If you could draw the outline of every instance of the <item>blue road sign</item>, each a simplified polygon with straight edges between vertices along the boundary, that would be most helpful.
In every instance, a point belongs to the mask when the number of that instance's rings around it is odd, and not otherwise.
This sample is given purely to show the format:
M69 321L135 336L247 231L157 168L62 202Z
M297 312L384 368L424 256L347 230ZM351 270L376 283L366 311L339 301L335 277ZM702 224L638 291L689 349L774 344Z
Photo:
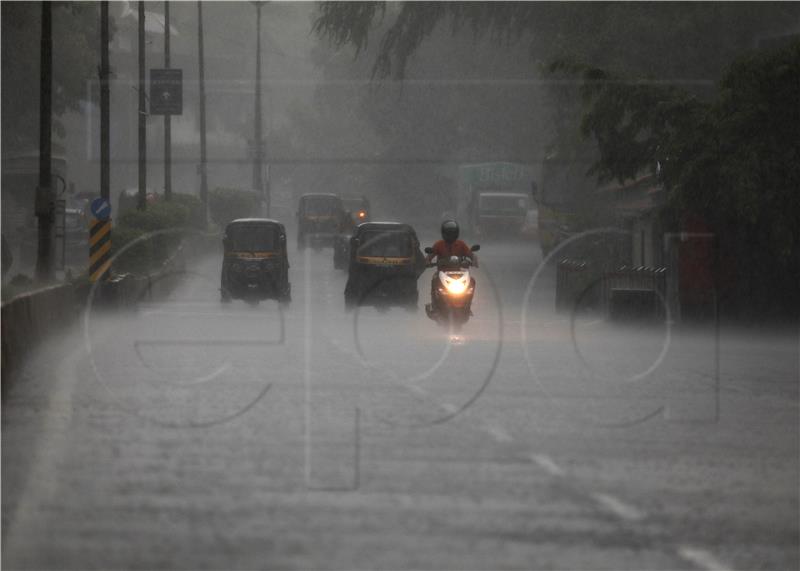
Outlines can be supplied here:
M111 207L110 203L106 200L102 198L97 198L92 201L90 208L92 214L96 219L101 220L108 220L110 216L111 212Z

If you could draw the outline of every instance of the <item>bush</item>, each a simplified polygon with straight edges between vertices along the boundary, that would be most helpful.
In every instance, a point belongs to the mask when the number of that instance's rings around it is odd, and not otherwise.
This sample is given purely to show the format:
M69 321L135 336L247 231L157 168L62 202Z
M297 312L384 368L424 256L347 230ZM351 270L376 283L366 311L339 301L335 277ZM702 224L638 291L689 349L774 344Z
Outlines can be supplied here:
M136 245L125 251L119 258L114 260L113 265L114 270L119 273L148 273L154 266L152 240L143 240ZM142 230L121 225L112 227L112 256L116 255L132 242L147 234Z
M181 193L173 193L172 200L172 204L177 204L187 209L186 226L203 231L207 229L207 219L204 210L203 204L199 197L194 195Z
M209 193L209 212L211 219L223 229L230 221L239 218L249 217L259 212L261 200L259 195L255 192L232 188L217 188Z
M119 272L146 273L155 269L166 261L176 250L183 236L181 229L201 226L202 204L196 197L189 195L175 194L170 202L162 200L149 205L145 211L131 210L122 213L113 229L112 242L112 255L116 255L127 245L144 236L150 236L122 254L113 264L115 271ZM177 232L149 235L164 230L174 230Z

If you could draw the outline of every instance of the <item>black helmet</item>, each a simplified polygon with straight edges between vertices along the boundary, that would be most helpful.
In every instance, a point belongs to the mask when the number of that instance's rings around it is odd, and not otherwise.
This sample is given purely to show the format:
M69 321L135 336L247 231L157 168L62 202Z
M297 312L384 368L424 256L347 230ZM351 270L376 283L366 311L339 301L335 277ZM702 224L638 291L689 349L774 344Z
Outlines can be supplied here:
M456 221L451 219L443 222L441 226L441 233L442 237L445 242L450 243L454 242L459 236L459 226Z

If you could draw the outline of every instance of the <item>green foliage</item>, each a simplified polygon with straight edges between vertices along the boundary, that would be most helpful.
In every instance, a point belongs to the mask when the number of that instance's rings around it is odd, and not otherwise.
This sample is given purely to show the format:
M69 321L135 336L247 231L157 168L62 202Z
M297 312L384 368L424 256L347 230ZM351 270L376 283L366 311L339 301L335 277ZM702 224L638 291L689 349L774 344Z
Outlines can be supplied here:
M147 234L144 230L119 224L112 227L112 256L120 256L114 259L113 266L114 271L118 273L126 273L145 274L155 269L157 263L154 257L152 240L142 240L126 249L129 245Z
M206 230L207 226L206 216L203 204L199 197L194 195L181 193L172 193L172 203L183 207L187 210L185 224L188 227L200 230Z
M155 231L170 228L180 228L185 226L188 216L188 209L184 206L175 202L168 202L161 200L153 204L149 204L146 210L129 210L123 213L119 218L119 224L125 226L145 231Z
M3 2L0 6L2 17L2 83L7 87L2 90L2 130L4 147L25 151L35 147L38 141L38 129L30 127L38 124L39 63L41 27L41 2ZM85 98L87 82L97 77L99 34L99 4L86 2L53 2L52 7L53 33L53 89L54 135L63 136L63 127L57 118L70 110L78 109L81 100Z
M204 227L200 222L199 217L202 213L202 203L193 195L173 194L173 200L169 202L162 200L149 205L145 211L129 210L120 215L112 231L112 256L121 251L129 244L143 237L141 241L124 252L114 263L114 269L118 272L146 273L154 270L172 255L181 241L186 229L192 227L200 229Z
M596 66L627 72L673 78L715 78L722 67L765 29L785 29L785 21L798 21L800 6L794 4L747 2L727 3L705 2L690 3L672 2L635 3L627 2L412 2L398 4L368 3L322 2L314 26L314 32L338 46L353 45L358 53L365 52L370 32L390 13L394 17L383 32L372 72L378 77L403 77L411 57L438 26L448 22L454 35L467 28L476 40L486 37L499 44L523 43L534 58L542 63L565 57L591 62Z
M254 217L260 208L260 199L259 195L251 191L247 191L233 188L218 188L209 192L208 203L209 201L209 214L214 222L223 228L231 221L238 218Z
M448 176L446 169L425 165L422 157L447 162L479 162L495 159L539 163L545 155L558 157L571 179L585 179L592 190L595 185L587 174L597 152L594 140L587 144L581 134L581 94L570 69L546 69L552 60L588 62L620 77L648 78L631 97L651 101L661 100L662 89L685 94L668 108L639 106L641 111L620 134L609 133L617 151L617 163L627 162L626 175L632 175L657 142L654 138L636 141L625 136L643 123L661 121L666 132L678 121L702 120L703 100L712 93L714 82L733 58L752 46L760 35L785 28L785 22L800 18L800 4L712 3L615 3L455 2L357 3L320 2L313 30L321 38L342 49L329 56L331 50L317 49L318 63L331 78L391 77L413 81L375 81L370 92L319 87L313 111L301 117L293 116L288 138L305 152L312 149L320 155L335 149L338 156L372 156L410 163L399 177L385 169L359 169L368 192L383 195L397 205L396 192L406 197L405 204L422 204L414 190L428 199L436 176ZM601 169L589 173L606 180L614 177ZM578 204L590 211L595 207L586 198ZM675 153L662 148L660 154L675 158ZM442 200L430 208L441 211ZM621 94L608 93L611 102Z
M796 311L800 279L800 138L800 40L785 47L757 52L738 59L725 74L714 101L703 103L678 88L612 80L609 75L597 70L584 70L584 92L588 108L582 124L585 133L597 139L601 156L594 169L603 177L624 180L660 164L660 179L669 192L670 204L677 218L697 217L705 221L716 235L723 262L737 267L737 278L732 284L723 284L732 303L757 311L756 303L768 306L787 304Z
M328 37L337 45L353 44L358 54L366 47L370 29L378 15L382 18L385 12L385 5L380 2L323 2L319 7L321 14L315 21L313 25L313 32L319 35Z

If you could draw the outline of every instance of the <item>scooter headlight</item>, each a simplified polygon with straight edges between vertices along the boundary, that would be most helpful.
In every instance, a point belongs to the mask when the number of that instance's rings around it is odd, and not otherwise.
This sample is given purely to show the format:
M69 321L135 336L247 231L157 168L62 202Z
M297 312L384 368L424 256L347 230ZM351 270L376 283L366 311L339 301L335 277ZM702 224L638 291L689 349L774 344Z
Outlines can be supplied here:
M454 276L443 274L441 280L447 292L452 295L459 295L465 293L469 286L469 275L465 273Z

